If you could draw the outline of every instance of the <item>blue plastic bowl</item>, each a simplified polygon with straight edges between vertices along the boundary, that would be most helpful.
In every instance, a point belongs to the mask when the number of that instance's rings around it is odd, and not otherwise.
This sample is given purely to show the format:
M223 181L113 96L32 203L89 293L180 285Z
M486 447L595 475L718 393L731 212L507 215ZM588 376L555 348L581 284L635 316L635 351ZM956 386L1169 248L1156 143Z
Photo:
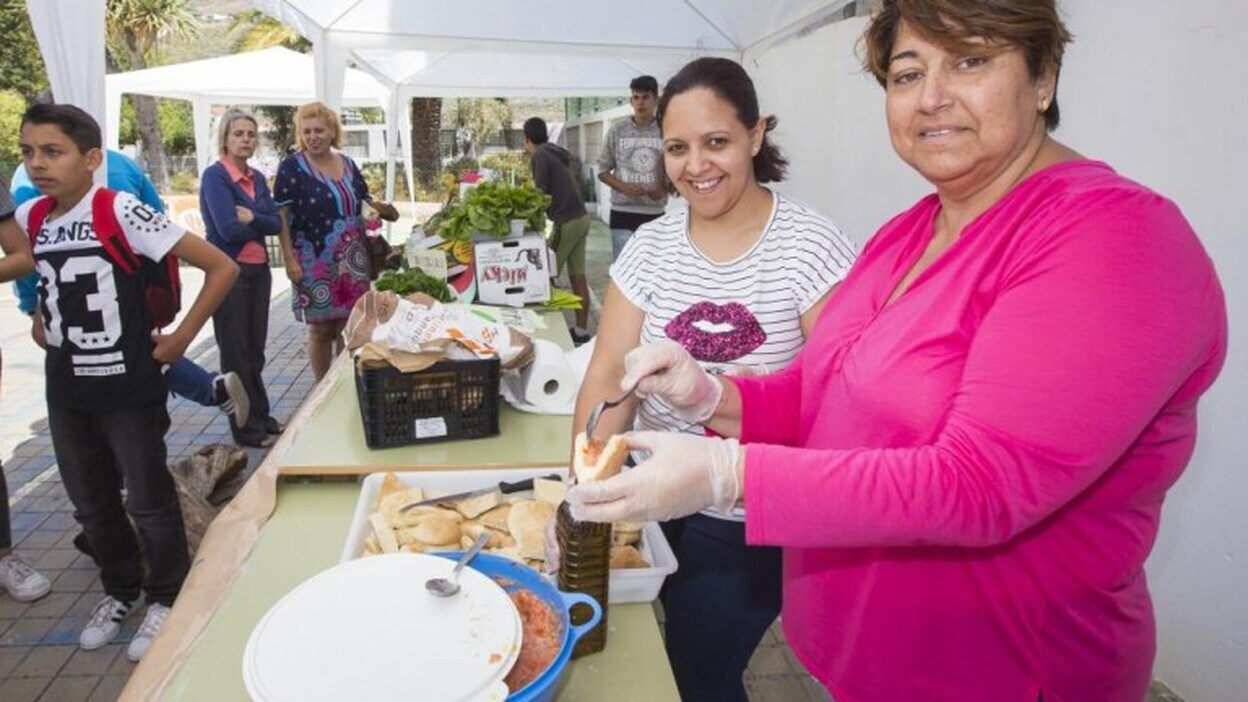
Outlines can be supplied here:
M511 702L548 702L553 699L559 683L576 643L600 621L602 614L600 605L592 597L578 593L561 592L534 569L504 557L483 553L474 557L469 566L490 577L500 584L508 593L525 588L537 595L552 608L562 625L561 642L559 652L546 671L519 690L506 697ZM579 626L572 626L569 617L570 608L579 603L587 604L592 610L592 616L588 622ZM457 551L432 554L456 561L464 552Z

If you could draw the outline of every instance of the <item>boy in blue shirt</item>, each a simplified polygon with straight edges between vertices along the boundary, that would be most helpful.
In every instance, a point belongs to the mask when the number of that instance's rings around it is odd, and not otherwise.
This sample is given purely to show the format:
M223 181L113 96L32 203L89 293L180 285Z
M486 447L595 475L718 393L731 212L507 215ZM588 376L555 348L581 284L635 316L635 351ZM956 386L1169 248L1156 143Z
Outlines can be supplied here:
M178 360L232 285L238 269L223 253L126 193L116 193L112 212L132 251L155 262L169 253L205 271L204 286L176 329L165 335L154 330L145 304L142 281L113 260L95 231L97 189L91 176L102 162L100 126L87 113L71 105L34 105L23 115L20 144L26 169L36 187L52 200L50 211L30 240L40 281L35 340L46 349L48 420L61 478L99 567L105 593L80 636L80 646L90 651L112 642L142 592L146 592L148 611L127 651L129 659L139 661L164 622L189 568L184 526L173 481L167 467L164 435L169 425L161 366ZM15 220L30 236L31 211L46 200L39 197L20 206ZM124 504L119 489L122 475L128 492Z

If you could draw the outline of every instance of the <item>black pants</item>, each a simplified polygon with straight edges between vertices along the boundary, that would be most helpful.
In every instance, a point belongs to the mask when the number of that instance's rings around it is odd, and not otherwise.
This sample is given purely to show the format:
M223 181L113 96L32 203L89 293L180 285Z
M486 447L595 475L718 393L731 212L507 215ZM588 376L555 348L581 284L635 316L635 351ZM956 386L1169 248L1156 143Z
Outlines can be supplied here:
M665 614L665 645L682 700L748 700L742 676L759 641L780 613L782 581L780 548L745 545L744 524L698 514L660 524L680 564L676 572L667 578L661 596Z
M2 466L0 466L0 551L6 550L12 547L12 539L9 502L7 484Z
M255 442L265 438L270 421L270 403L262 378L265 359L272 274L268 264L239 264L239 276L230 291L213 316L214 332L220 355L221 372L234 372L239 376L250 399L250 416L246 426L239 427L230 419L232 435L236 442Z
M101 571L100 575L105 593L122 601L133 602L145 590L147 602L171 606L190 568L183 521L173 480L168 470L164 437L170 422L164 401L104 412L83 412L49 405L49 424L59 469L67 493L75 509L74 517L81 525ZM122 476L129 492L124 505L119 489Z

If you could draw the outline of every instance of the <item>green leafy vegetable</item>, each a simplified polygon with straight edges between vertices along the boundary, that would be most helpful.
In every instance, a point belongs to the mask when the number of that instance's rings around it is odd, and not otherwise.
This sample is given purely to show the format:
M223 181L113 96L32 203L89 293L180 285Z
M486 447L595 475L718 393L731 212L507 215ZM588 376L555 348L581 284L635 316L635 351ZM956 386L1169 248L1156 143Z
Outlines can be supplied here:
M376 282L376 289L380 291L390 291L402 296L417 292L424 293L443 303L451 301L451 294L445 282L428 275L418 268L397 271L391 270L384 271Z
M532 186L510 186L497 181L486 181L470 189L462 202L449 204L429 219L424 225L425 231L436 231L442 238L450 240L469 240L474 231L501 238L510 232L510 220L517 219L524 220L528 229L543 230L545 225L545 212L550 203L550 197Z

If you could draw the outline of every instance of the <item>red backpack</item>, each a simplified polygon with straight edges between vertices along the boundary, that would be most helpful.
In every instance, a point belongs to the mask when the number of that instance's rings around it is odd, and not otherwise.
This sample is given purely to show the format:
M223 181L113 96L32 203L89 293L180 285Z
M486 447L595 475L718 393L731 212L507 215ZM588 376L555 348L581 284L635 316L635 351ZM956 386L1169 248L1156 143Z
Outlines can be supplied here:
M131 247L116 216L114 205L117 191L101 188L96 191L92 201L92 222L96 236L110 259L126 273L138 276L144 294L144 305L154 328L159 329L172 323L181 308L181 290L178 258L171 253L166 255L158 262L136 254ZM30 211L27 229L33 250L38 234L55 203L53 198L44 196L34 203Z

